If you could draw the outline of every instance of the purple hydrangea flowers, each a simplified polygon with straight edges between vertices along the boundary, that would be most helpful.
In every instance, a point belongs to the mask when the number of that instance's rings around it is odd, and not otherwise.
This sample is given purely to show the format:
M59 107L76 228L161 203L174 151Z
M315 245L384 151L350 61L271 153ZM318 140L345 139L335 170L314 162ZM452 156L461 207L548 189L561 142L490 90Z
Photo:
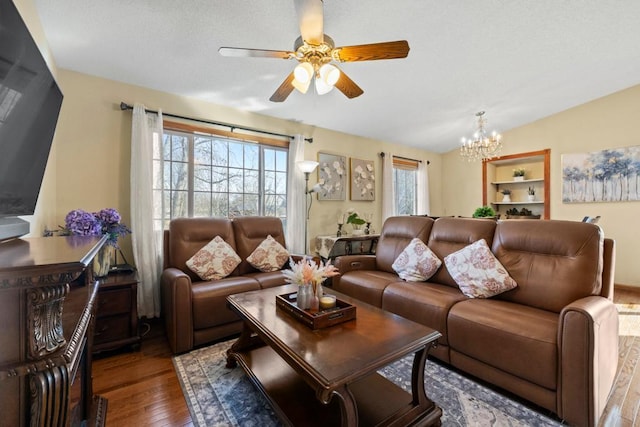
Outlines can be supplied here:
M72 235L98 235L108 234L107 244L118 248L117 241L119 237L131 233L131 230L125 225L120 223L121 217L117 210L111 208L107 208L95 213L90 213L80 209L70 211L65 218L65 229Z

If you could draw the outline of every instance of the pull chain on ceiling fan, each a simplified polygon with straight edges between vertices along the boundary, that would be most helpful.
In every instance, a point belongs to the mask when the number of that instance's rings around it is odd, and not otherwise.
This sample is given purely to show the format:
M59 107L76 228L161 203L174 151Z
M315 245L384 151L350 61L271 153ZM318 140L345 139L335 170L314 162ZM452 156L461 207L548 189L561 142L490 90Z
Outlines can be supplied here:
M275 102L284 102L294 88L305 94L313 81L316 92L321 95L329 92L335 87L349 98L354 98L362 94L363 90L334 63L403 58L407 57L409 50L409 46L406 40L340 47L336 47L332 39L323 32L323 0L294 0L301 36L296 39L293 51L282 51L244 48L224 47L219 48L219 53L224 56L235 57L276 58L280 59L297 60L299 63L276 90L269 100Z

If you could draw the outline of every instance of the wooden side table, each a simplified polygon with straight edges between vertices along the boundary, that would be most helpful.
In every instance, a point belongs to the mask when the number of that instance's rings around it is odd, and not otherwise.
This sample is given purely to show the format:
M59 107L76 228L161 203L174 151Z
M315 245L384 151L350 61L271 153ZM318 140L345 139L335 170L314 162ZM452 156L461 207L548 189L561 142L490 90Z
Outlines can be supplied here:
M140 337L138 325L137 300L137 291L138 279L136 271L129 273L113 273L100 280L94 338L94 353L109 350L113 350L130 344L135 349L140 343Z

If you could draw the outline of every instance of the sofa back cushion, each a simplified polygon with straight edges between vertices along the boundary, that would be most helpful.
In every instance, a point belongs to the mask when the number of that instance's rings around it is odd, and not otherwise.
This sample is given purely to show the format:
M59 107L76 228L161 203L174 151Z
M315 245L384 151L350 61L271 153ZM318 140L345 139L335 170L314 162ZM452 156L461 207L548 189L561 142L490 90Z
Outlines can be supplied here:
M492 219L458 218L448 217L441 217L435 221L427 244L432 251L442 260L447 256L479 240L484 239L490 248L492 244L496 226L496 221ZM458 286L455 281L451 276L444 262L439 270L428 281L442 284L457 288Z
M377 269L383 271L396 274L391 265L415 237L426 243L428 239L434 221L430 218L421 216L399 216L397 217L390 217L384 222L380 237L376 249L376 259Z
M603 234L599 226L587 223L555 220L510 220L497 223L492 250L498 259L518 284L517 288L496 297L502 299L558 313L568 304L580 298L601 294L603 263Z
M180 269L190 276L193 281L202 281L197 274L187 267L186 262L195 254L217 236L219 236L233 248L237 253L231 221L225 218L177 218L170 221L168 238L168 244L165 244L165 259L164 263L165 267L172 267Z
M258 271L246 260L260 244L270 235L286 249L284 233L281 219L274 217L245 216L234 218L232 222L233 232L234 230L236 253L241 257L242 261L236 270L241 275ZM288 262L284 265L288 268Z

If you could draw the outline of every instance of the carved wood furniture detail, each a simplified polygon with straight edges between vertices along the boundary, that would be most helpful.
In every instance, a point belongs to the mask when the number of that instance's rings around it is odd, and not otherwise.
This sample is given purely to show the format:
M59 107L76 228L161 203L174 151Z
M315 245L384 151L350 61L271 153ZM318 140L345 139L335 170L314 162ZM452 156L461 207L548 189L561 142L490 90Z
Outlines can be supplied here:
M91 351L95 306L98 284L87 267L107 238L90 236L58 237L14 239L0 243L0 323L4 326L0 340L0 400L2 408L0 426L46 426L103 425L106 413L106 400L92 395L91 382Z

